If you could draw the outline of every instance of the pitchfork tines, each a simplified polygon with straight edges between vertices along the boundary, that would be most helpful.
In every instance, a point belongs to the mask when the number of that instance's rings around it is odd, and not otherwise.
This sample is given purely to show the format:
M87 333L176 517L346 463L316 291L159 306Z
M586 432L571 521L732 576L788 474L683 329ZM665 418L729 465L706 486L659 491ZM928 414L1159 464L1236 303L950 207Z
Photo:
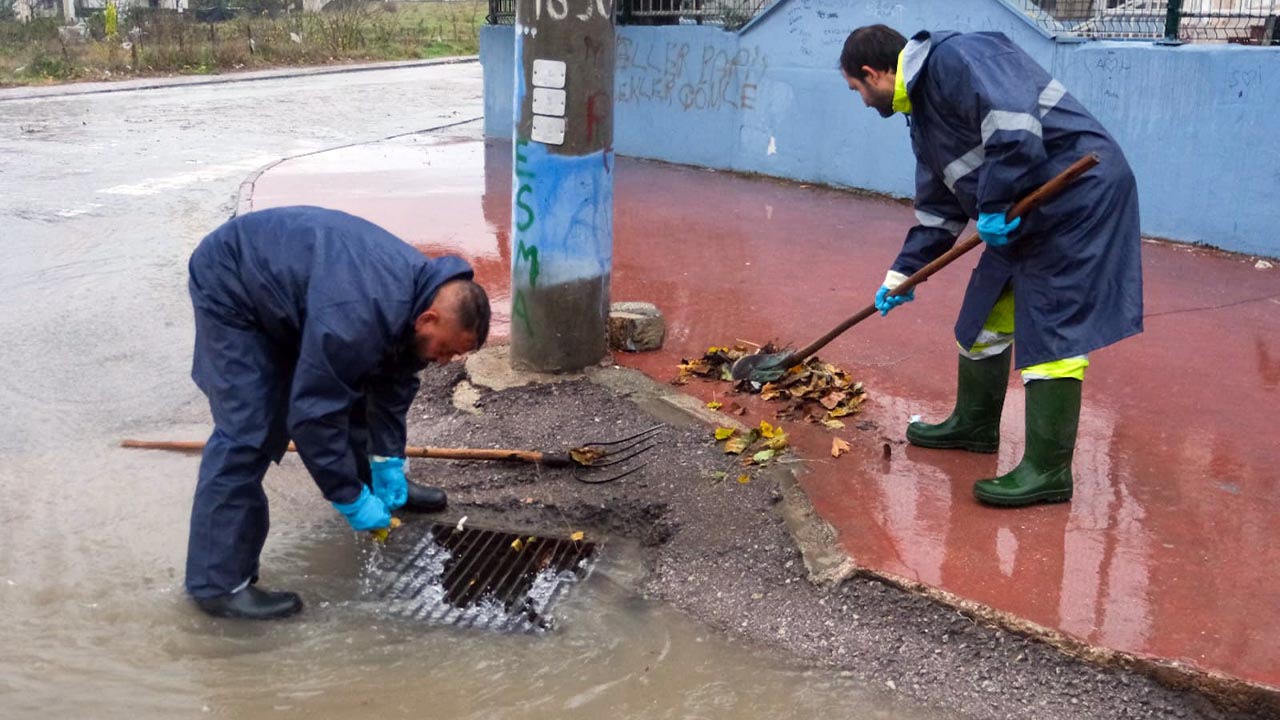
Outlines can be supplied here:
M656 425L633 435L618 440L589 442L572 449L568 453L574 464L574 478L581 482L591 484L600 484L616 481L639 470L648 464L649 459L634 460L657 446L657 438L664 426ZM616 466L625 466L605 477L599 477L587 471Z

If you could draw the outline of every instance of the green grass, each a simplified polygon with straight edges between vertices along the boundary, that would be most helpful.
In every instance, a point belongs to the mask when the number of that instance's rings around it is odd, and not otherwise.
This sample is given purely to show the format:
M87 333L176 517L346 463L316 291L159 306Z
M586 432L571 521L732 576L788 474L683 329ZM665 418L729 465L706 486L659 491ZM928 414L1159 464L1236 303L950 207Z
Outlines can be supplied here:
M93 36L85 43L65 43L58 36L56 20L46 19L30 23L0 22L0 86L127 78L146 75L198 74L299 65L418 59L478 53L479 32L487 10L486 0L434 0L427 2L352 3L340 9L313 14L293 14L255 18L241 17L212 25L196 22L190 13L147 12L122 20L119 27L141 26L146 31L134 48L123 48L124 37L105 38L100 16L88 20Z

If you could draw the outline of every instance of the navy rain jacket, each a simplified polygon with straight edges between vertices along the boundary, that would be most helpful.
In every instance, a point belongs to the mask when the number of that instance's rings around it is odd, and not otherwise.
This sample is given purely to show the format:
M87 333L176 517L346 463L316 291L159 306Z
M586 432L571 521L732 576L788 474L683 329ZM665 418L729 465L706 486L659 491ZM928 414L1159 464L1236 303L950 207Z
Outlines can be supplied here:
M1015 341L1018 368L1080 355L1142 331L1143 312L1138 199L1134 176L1118 144L1086 109L1036 62L1001 33L920 32L905 47L901 68L912 107L910 122L913 149L917 159L915 209L919 224L912 228L892 269L910 275L952 247L969 219L976 219L980 212L1006 212L1017 201L1088 153L1098 153L1101 163L1023 221L1007 246L986 248L972 276L955 328L956 340L965 348L971 347L1004 287L1011 284L1015 299Z
M440 286L451 279L472 279L471 265L454 256L430 259L392 234L370 222L342 212L313 207L285 207L254 212L234 218L208 235L191 258L191 290L198 310L209 312L240 329L267 335L281 360L268 369L246 363L231 371L241 377L229 379L232 396L216 399L232 421L221 429L240 442L263 448L278 462L291 437L315 481L329 501L352 502L360 492L360 482L348 428L357 402L367 402L371 454L402 457L406 440L405 415L419 387L417 372L424 367L412 351L413 321L428 308ZM282 381L288 389L287 427L263 427L262 418L279 414L261 411ZM207 366L196 357L192 376L203 389ZM218 387L229 387L226 377Z

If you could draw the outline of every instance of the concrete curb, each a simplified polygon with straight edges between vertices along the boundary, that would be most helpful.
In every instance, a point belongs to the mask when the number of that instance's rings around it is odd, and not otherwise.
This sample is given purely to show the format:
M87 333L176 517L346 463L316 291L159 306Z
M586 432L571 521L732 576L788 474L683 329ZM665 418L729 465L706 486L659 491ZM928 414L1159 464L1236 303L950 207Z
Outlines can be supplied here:
M399 133L379 138L344 144L289 156L273 161L250 173L238 186L234 216L238 216L253 211L253 197L257 182L268 171L286 162L296 159L361 145L371 144L413 135L429 133L477 122L483 120L482 115L427 128Z
M974 621L1046 644L1065 654L1091 664L1144 675L1171 689L1192 691L1209 697L1225 708L1238 711L1263 713L1269 717L1280 717L1280 690L1217 672L1198 669L1175 661L1130 653L1089 644L1062 632L977 602L973 602L948 591L913 580L859 565L845 554L846 563L837 574L813 576L812 567L822 568L823 559L834 551L828 547L800 544L801 553L815 583L835 585L858 577L878 581L902 591L923 597L949 608ZM803 491L797 491L804 503L808 503Z
M48 86L25 86L0 90L0 102L47 98L127 92L182 87L189 87L353 73L472 63L480 61L477 55L413 61L400 61L332 66L311 66L210 76L186 76L101 82L72 83Z

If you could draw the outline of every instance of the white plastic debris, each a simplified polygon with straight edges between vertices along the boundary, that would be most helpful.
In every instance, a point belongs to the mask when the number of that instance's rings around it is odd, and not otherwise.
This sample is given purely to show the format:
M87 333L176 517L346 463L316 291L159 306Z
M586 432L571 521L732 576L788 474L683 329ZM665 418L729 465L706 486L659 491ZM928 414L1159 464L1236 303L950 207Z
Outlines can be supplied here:
M920 422L923 416L919 414L914 414L910 416L910 422L914 423L915 422Z
M1255 269L1264 270L1272 269L1274 267L1273 263L1268 261L1259 259L1255 264Z
M458 533L464 530L464 526L469 517L464 515L458 522L455 529Z

